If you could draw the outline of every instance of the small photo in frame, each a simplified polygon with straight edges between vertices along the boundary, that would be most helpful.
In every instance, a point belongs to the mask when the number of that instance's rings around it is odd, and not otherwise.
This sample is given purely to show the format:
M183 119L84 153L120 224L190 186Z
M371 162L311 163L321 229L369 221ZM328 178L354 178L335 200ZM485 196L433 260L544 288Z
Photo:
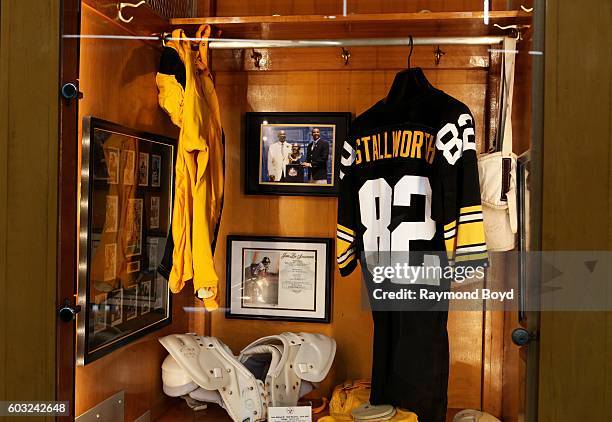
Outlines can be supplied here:
M149 186L149 153L139 153L138 174L138 186Z
M160 187L160 182L161 160L161 156L153 154L151 156L151 187Z
M135 163L135 151L131 150L124 150L123 153L123 185L134 185Z
M104 270L104 281L113 281L116 277L116 268L117 248L117 244L114 243L110 244L106 244L104 250L104 263L105 261Z
M143 199L139 198L128 199L127 216L127 222L124 234L126 237L126 251L125 255L128 257L142 254L142 228L143 206Z
M229 285L227 292L226 318L287 320L291 321L330 322L331 303L332 239L324 238L298 238L258 237L230 235L228 239L227 251L227 270Z
M332 196L337 194L339 178L338 165L342 144L347 136L351 113L261 113L246 113L246 190L247 194L311 195Z
M94 334L98 333L106 329L107 321L107 293L102 293L95 296L93 306L92 306L94 326L93 329Z
M150 219L150 228L153 229L157 229L159 228L160 210L160 197L156 196L152 196L151 198Z
M119 180L119 162L120 160L119 155L119 151L118 149L110 147L106 149L106 157L108 177L108 184L118 184Z
M151 280L144 280L138 283L138 302L141 310L141 314L146 314L150 312L151 308Z
M104 230L106 232L116 232L118 228L118 196L114 195L107 195L106 198L106 214Z
M147 246L148 248L148 271L154 271L157 267L159 238L149 238Z
M123 289L119 288L108 293L108 297L107 301L110 309L110 322L113 327L118 325L123 322Z
M125 314L126 321L129 321L137 317L137 290L136 286L129 288L124 290L124 294Z
M168 288L168 284L167 280L162 277L156 270L154 273L154 288L156 293L155 296L155 300L153 304L154 309L160 309L164 308L166 299L164 296L157 294L157 292L163 291Z
M140 271L140 261L132 261L127 263L127 271L126 271L128 274Z

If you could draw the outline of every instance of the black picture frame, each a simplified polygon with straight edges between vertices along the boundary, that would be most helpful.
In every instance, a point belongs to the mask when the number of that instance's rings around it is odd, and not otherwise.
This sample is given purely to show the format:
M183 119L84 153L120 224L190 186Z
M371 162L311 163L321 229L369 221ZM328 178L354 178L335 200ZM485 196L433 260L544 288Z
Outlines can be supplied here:
M333 238L256 236L244 235L227 235L226 275L226 319L247 319L323 323L331 323L331 318L333 287ZM244 302L243 298L245 270L247 269L244 264L245 251L265 250L267 254L270 250L281 252L298 252L311 252L324 245L324 250L322 263L318 261L318 254L315 255L315 274L321 274L324 278L321 287L316 275L313 285L314 290L313 294L315 302L314 309L290 309L274 307L273 308L243 307ZM259 247L254 247L243 248L239 257L234 254L234 245L240 242L247 244L258 244ZM288 244L287 248L269 246L265 248L260 247L267 244ZM305 245L308 249L290 249L289 245ZM317 299L317 290L320 286L324 297ZM237 301L235 296L238 292L241 304L236 308ZM322 270L316 267L321 264L324 266ZM281 280L277 278L276 284L280 284ZM237 313L237 309L244 311ZM236 279L239 273L240 280ZM277 286L277 294L280 293ZM251 313L254 309L256 314Z
M255 195L327 196L337 196L339 189L339 166L341 150L344 142L348 136L351 117L351 112L247 112L245 116L245 193ZM320 138L330 143L329 159L327 167L327 184L319 185L312 183L291 181L279 183L270 181L266 175L266 160L264 156L267 152L264 130L274 131L283 127L289 129L307 128L320 127L322 134ZM290 143L298 143L301 147L301 151L306 158L306 148L311 139L302 134L299 139L286 139ZM326 139L333 131L333 139ZM299 171L299 166L294 167ZM292 177L303 177L300 175Z
M167 282L156 270L162 255L170 224L174 180L173 171L176 158L177 139L124 127L118 124L87 115L83 120L79 259L78 300L81 310L77 317L77 365L86 365L172 322L172 299ZM108 261L107 250L112 251L112 259ZM151 166L153 154L157 165Z

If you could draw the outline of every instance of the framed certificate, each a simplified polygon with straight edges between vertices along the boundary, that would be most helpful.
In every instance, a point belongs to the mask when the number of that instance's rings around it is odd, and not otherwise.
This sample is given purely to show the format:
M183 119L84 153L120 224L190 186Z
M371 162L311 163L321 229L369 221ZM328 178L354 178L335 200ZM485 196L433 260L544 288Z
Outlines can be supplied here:
M330 323L332 286L331 280L333 244L330 238L259 237L230 235L227 239L227 275L228 283L226 300L227 304L226 318L263 319Z

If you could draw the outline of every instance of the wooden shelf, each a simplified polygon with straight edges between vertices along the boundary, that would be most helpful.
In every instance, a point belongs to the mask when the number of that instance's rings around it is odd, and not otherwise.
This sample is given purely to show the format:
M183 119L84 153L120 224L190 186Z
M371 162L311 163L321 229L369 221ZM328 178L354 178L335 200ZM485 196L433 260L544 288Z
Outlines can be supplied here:
M219 406L214 404L209 404L206 410L196 412L189 408L182 399L172 399L173 402L170 408L162 415L154 420L157 422L232 422L226 411ZM460 409L448 409L447 414L447 422L451 422ZM322 417L328 415L327 411L322 413L313 415L313 421L316 421Z
M437 12L415 13L373 14L356 14L345 16L306 15L265 16L181 18L169 20L172 26L183 28L203 24L209 24L221 30L223 38L299 39L317 39L351 37L399 37L411 35L416 36L472 36L500 34L505 32L493 27L495 23L502 25L518 24L525 25L531 22L531 14L520 11L493 11L489 13L490 25L484 25L484 11L476 12Z

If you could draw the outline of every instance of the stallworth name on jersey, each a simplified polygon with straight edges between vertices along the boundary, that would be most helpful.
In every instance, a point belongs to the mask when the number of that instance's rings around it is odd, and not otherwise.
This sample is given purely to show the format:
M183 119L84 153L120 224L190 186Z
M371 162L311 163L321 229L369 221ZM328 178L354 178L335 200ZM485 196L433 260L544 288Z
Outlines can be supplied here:
M424 131L418 130L404 130L398 129L380 132L372 135L360 137L355 140L355 165L381 160L396 158L401 158L422 159L428 162L429 164L433 163L435 152L435 136Z

